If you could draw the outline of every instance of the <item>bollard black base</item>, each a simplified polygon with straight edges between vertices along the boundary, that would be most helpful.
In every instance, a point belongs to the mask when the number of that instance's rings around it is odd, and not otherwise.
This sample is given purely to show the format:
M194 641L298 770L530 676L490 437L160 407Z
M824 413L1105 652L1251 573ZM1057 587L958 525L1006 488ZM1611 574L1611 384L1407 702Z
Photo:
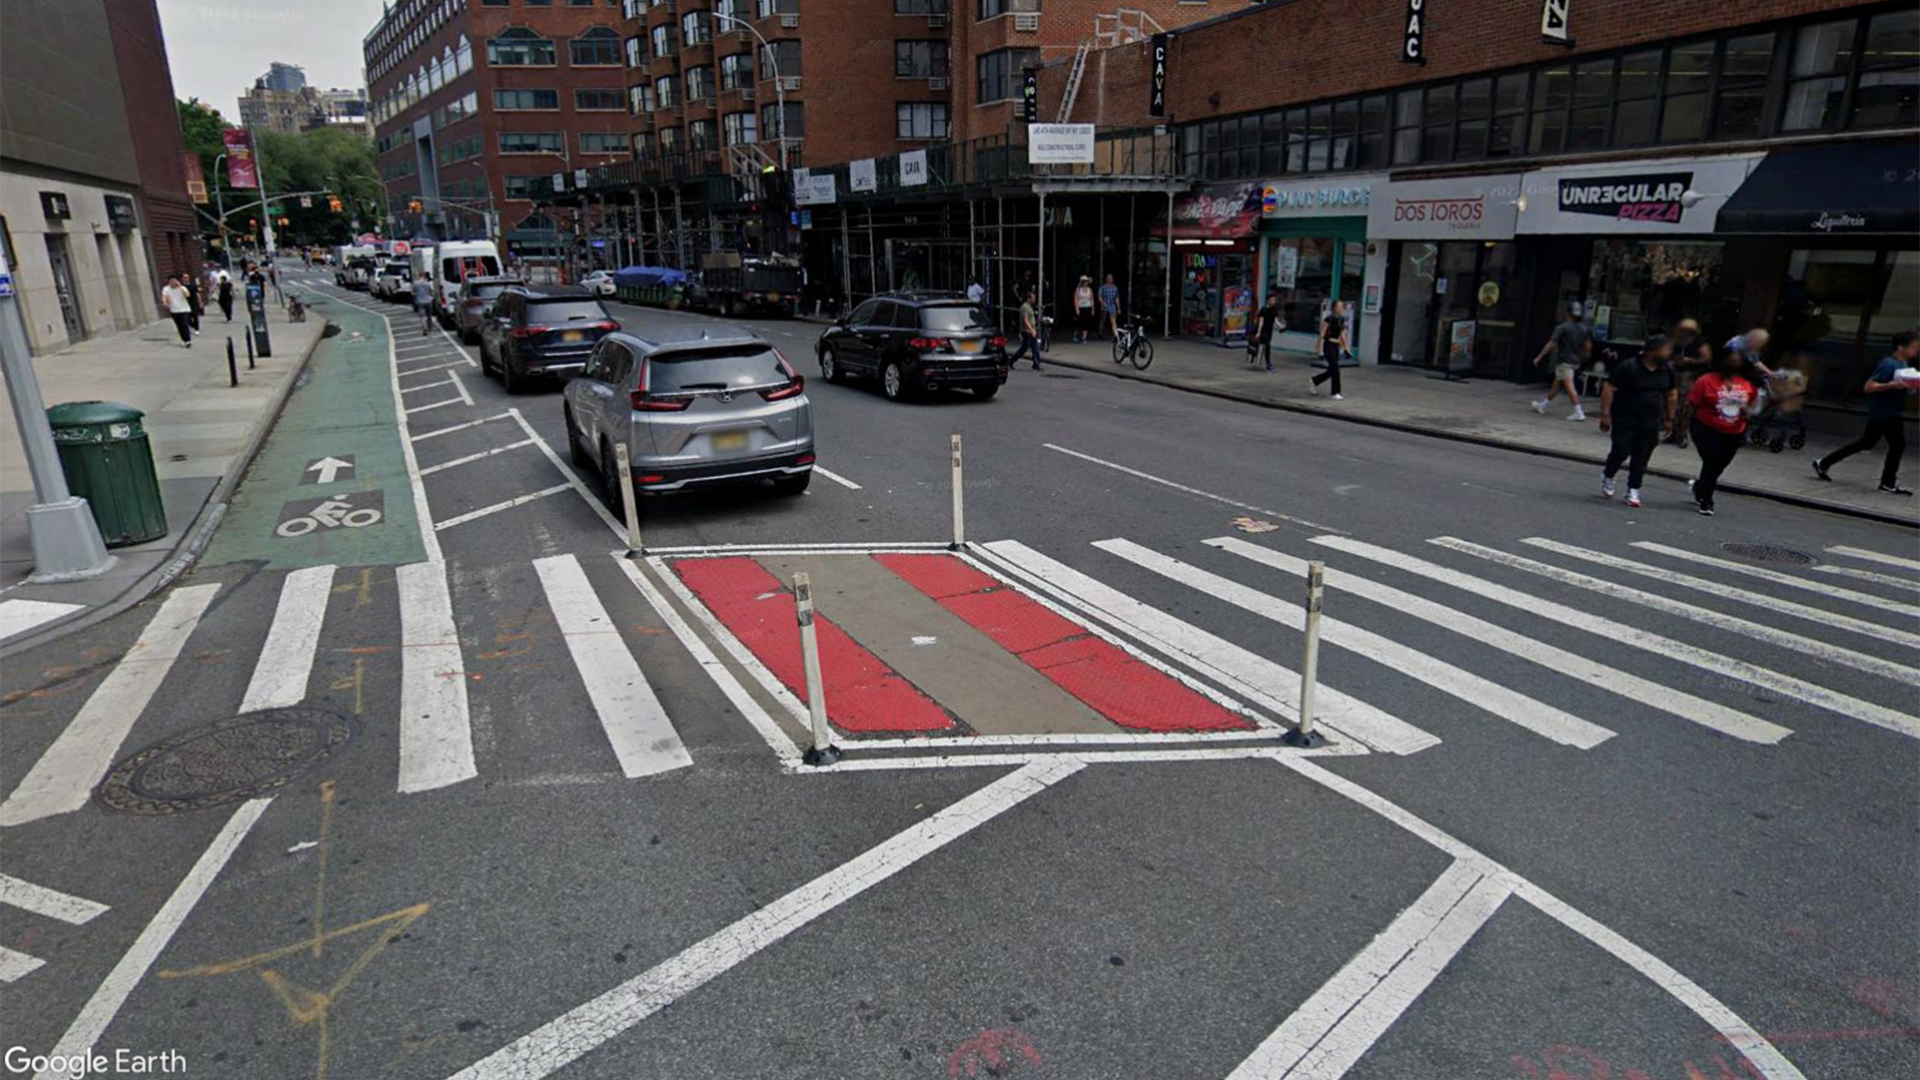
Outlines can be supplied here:
M1306 749L1316 748L1326 745L1327 741L1317 730L1302 734L1297 727L1287 731L1280 740L1284 745Z
M842 759L843 753L837 746L829 745L823 748L814 747L806 750L802 756L803 763L812 766L831 766Z
M954 541L947 546L949 551L958 552L963 550L963 544Z

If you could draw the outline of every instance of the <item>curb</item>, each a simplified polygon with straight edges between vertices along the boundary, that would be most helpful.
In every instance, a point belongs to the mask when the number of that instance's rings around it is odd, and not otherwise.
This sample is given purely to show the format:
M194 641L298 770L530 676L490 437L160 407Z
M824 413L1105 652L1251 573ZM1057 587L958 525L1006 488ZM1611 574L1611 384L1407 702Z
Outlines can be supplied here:
M132 583L113 599L51 623L26 636L0 647L0 659L8 658L119 615L171 584L190 568L205 549L225 514L230 498L277 423L287 401L326 334L330 322L321 315L320 330L297 363L288 370L267 409L256 422L243 447L207 497L173 549L171 557Z
M1045 363L1219 399L1432 438L1598 466L1604 465L1604 457L1529 445L1508 440L1428 428L1399 421L1341 413L1229 391L1194 386L1129 370L1119 370L1050 355ZM1889 514L1748 486L1722 482L1719 491L1760 498L1788 505L1910 529L1920 529L1920 522ZM1648 474L1683 482L1690 478L1687 473L1650 466Z

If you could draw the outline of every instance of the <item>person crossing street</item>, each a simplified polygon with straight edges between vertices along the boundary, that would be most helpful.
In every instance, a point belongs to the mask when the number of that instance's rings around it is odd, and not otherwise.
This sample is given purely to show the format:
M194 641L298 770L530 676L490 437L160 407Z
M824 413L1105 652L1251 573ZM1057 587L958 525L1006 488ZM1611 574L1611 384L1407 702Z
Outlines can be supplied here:
M1863 392L1868 395L1866 427L1862 435L1852 443L1812 461L1812 468L1821 481L1831 481L1830 468L1850 456L1871 449L1884 439L1887 447L1877 490L1882 493L1910 497L1913 492L1898 485L1898 473L1905 449L1905 395L1920 388L1920 384L1899 381L1896 373L1913 367L1920 354L1920 332L1909 330L1893 335L1891 353L1881 360L1863 386Z
M1658 334L1646 341L1639 356L1616 363L1602 389L1598 423L1602 433L1611 433L1612 443L1602 471L1601 496L1611 498L1615 495L1617 474L1623 462L1629 466L1626 505L1635 509L1642 505L1641 490L1648 463L1659 440L1672 429L1678 397L1675 373L1671 365L1671 345L1667 338Z
M1696 380L1687 398L1694 410L1690 433L1701 462L1700 473L1690 484L1698 512L1706 517L1715 515L1714 497L1719 479L1744 442L1750 412L1759 392L1743 373L1747 370L1748 360L1738 350L1730 349L1721 354L1714 370Z
M1013 367L1023 355L1030 355L1033 370L1041 370L1038 319L1035 309L1036 293L1030 289L1022 293L1018 317L1021 342L1018 348L1008 359L1009 369Z

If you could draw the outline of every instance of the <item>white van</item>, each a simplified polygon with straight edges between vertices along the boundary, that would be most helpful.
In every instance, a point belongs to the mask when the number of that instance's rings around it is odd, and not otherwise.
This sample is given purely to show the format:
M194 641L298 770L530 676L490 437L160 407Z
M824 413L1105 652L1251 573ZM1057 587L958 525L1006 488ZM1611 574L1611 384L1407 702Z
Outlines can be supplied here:
M501 261L496 247L491 241L449 241L437 244L433 250L432 277L435 314L445 327L453 328L454 307L461 282L470 277L480 276L493 277L502 275Z

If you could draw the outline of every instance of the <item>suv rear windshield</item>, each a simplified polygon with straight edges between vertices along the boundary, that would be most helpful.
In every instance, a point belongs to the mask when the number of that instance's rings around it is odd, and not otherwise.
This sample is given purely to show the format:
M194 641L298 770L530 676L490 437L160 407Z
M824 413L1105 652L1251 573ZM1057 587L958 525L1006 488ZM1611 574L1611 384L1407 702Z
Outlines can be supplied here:
M470 299L488 300L497 297L505 288L505 284L468 284L465 288L465 296Z
M528 319L535 322L552 323L607 320L611 317L600 304L589 299L571 298L558 298L546 299L532 297L527 300Z
M983 311L977 307L967 306L932 306L921 309L921 327L926 330L947 333L960 333L968 331L992 333L993 327Z
M690 391L749 388L782 385L790 379L772 348L762 345L744 345L656 353L648 358L649 393L670 394Z

